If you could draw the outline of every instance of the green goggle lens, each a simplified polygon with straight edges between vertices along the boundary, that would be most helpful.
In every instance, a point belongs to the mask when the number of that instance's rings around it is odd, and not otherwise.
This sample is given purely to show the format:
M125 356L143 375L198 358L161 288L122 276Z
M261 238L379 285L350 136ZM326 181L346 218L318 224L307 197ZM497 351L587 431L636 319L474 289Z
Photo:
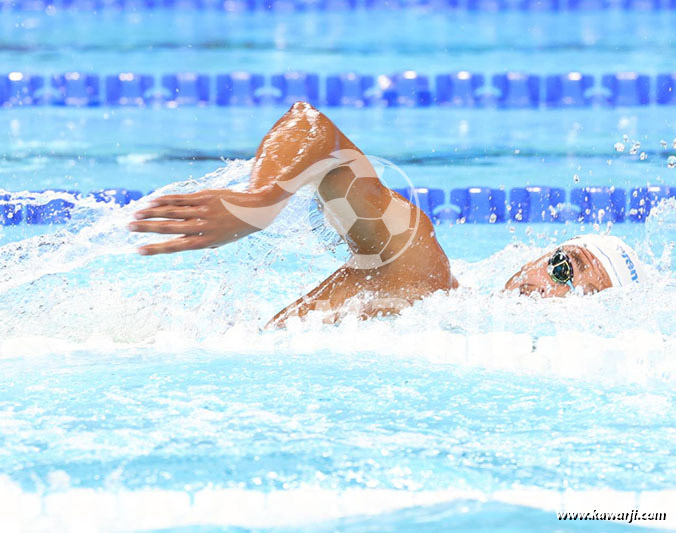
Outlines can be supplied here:
M557 249L548 262L548 273L553 281L560 284L571 284L573 277L573 268L569 257L563 249Z

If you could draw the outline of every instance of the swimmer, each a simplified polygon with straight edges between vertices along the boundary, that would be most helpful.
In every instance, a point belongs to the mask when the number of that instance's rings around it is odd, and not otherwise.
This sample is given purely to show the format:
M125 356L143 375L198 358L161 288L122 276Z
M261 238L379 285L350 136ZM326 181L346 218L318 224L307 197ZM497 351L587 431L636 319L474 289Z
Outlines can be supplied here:
M207 190L192 194L168 195L152 200L150 206L137 212L130 226L131 231L176 235L172 240L139 247L140 255L153 255L217 247L240 239L269 225L295 192L305 185L313 185L323 206L326 220L345 238L353 258L307 294L278 313L270 323L281 327L291 317L303 317L313 310L326 311L330 321L340 320L357 296L367 296L356 312L362 318L399 313L402 308L438 291L451 291L460 285L451 272L449 261L436 239L433 224L425 214L398 194L383 185L367 158L326 116L307 103L297 102L283 115L263 139L257 150L247 190ZM588 235L569 240L545 255L525 265L507 281L505 288L526 295L537 293L543 297L562 297L573 291L589 294L642 281L645 274L635 252L617 237ZM354 213L373 219L388 214L390 224L401 229L392 237L382 224L357 221L346 214L343 204L330 201L346 197ZM357 173L361 177L345 196Z

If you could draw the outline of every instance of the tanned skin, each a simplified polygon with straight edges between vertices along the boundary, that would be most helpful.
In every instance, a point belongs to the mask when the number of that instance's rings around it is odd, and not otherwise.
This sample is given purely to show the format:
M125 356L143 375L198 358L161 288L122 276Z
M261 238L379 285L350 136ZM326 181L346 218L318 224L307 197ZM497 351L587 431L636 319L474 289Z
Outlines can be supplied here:
M407 219L399 221L409 228L391 239L382 256L396 258L377 268L355 268L348 263L342 266L314 289L278 313L269 324L282 327L290 317L303 317L313 310L324 310L327 322L334 322L347 312L366 318L384 314L396 314L404 307L437 291L449 291L459 286L451 273L449 261L437 241L432 223L424 213L381 183L374 169L358 148L324 115L307 103L297 102L285 113L265 136L257 150L247 191L207 190L192 194L164 196L151 201L150 206L137 212L136 221L130 224L131 231L176 235L174 239L138 248L141 255L154 255L216 247L233 242L259 230L260 226L251 225L232 213L224 204L252 208L272 207L292 195L287 185L304 172L342 150L352 150L364 159L368 176L360 178L355 192L350 188L350 202L354 211L375 216L382 214L391 202L403 202L409 207L403 211ZM505 289L528 295L538 293L543 297L566 296L571 288L554 282L547 272L547 255L527 264L506 282ZM566 245L565 249L573 262L575 287L581 287L586 295L611 287L610 278L596 258L583 247ZM346 241L353 254L372 254L382 249L389 236L376 225L356 223L347 235ZM318 177L318 193L322 199L342 198L354 175L347 166L326 169ZM342 226L341 213L332 212L329 222L336 227ZM345 306L359 296L365 296L357 306Z
M163 196L152 201L149 207L138 211L130 227L131 231L178 235L169 241L143 246L138 251L143 255L154 255L220 246L240 239L258 230L224 208L223 201L240 206L261 207L273 205L290 195L280 184L293 179L319 161L327 159L337 150L352 150L364 155L327 117L307 103L298 102L289 109L265 136L257 150L247 191L208 190L193 194ZM344 313L346 301L360 295L368 295L370 301L359 306L356 313L363 318L398 312L402 307L437 291L448 291L459 285L451 274L449 261L436 239L433 226L428 217L416 207L408 204L408 229L392 239L385 250L384 257L391 256L397 258L377 268L355 268L346 263L314 289L278 313L271 321L272 325L283 326L291 316L303 317L313 310L329 311L327 321L336 321ZM370 178L360 178L358 194L351 194L350 201L355 212L383 213L391 201L406 202L400 195L384 186L368 162ZM372 224L357 225L348 234L346 241L353 254L371 254L381 249L389 237ZM322 178L319 190L323 198L336 198L344 195L347 182L355 176L344 166L330 170ZM333 223L340 223L340 213L334 213Z
M552 255L545 255L523 266L521 270L512 276L505 285L506 290L518 290L520 294L527 295L539 293L541 297L565 297L570 291L568 285L556 283L552 280L547 271L547 263ZM562 247L571 260L574 273L574 287L582 289L583 294L593 294L602 290L612 287L612 283L606 271L597 259L584 247L573 245L567 245Z

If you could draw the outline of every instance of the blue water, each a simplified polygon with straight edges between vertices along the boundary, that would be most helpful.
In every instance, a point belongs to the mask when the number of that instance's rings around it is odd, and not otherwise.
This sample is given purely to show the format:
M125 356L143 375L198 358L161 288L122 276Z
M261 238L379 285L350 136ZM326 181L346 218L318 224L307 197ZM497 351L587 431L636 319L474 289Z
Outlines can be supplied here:
M467 70L488 73L518 70L546 75L577 70L593 74L628 70L652 74L672 71L675 46L672 34L676 11L607 11L572 13L477 12L394 10L262 14L209 11L158 10L151 11L92 14L65 11L50 15L26 12L3 12L0 22L0 61L12 69L45 72L78 70L104 73L135 71L156 74L184 70L216 73L240 70L270 74L291 69L329 74L353 71L374 74L387 74L411 69L430 74Z
M555 511L672 511L676 465L676 287L671 249L676 238L676 202L661 206L645 224L588 225L518 224L439 226L436 232L463 287L451 296L435 295L396 318L325 326L317 318L282 331L260 330L272 315L334 271L341 263L309 229L307 195L300 195L269 230L222 249L147 259L134 254L134 247L150 238L125 231L135 206L117 208L80 201L69 225L0 227L0 528L4 531L447 531L624 531L635 526L597 522L571 526L557 520ZM515 69L546 73L575 69L597 73L625 69L653 72L673 68L673 13L461 14L433 17L415 12L338 14L231 15L187 11L104 15L0 13L0 62L8 69L47 73L74 68L99 72L257 69L269 73L290 68L330 72L356 69L368 72L414 69L432 73L476 66L481 72ZM390 159L418 185L444 188L477 185L508 188L530 184L558 186L676 184L676 171L665 164L676 135L673 109L647 108L580 110L332 109L329 116L367 153ZM7 190L128 188L157 193L221 187L244 180L258 141L283 109L64 109L46 108L0 109L0 187ZM583 231L622 235L648 263L649 282L640 288L542 302L498 292L513 271L550 245ZM624 137L640 143L646 158L613 149Z

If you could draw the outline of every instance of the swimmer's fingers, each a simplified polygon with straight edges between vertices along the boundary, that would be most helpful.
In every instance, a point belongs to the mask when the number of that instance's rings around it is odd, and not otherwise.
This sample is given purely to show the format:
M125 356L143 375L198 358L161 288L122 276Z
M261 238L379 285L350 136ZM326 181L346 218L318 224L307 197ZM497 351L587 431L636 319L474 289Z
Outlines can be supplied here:
M152 207L156 207L169 205L176 206L187 206L185 207L200 205L211 197L210 191L204 191L190 194L166 195L150 200L149 204Z
M152 244L143 246L138 249L139 254L144 255L154 255L175 253L184 251L201 249L207 247L207 244L204 238L200 236L183 236L161 243Z
M165 206L151 207L140 210L134 214L135 218L139 220L156 218L186 220L198 218L205 214L205 208L201 207L185 207L170 205L163 205Z
M198 220L179 221L167 220L148 220L144 221L132 222L129 226L130 230L136 232L183 235L196 235L205 232L205 222Z

